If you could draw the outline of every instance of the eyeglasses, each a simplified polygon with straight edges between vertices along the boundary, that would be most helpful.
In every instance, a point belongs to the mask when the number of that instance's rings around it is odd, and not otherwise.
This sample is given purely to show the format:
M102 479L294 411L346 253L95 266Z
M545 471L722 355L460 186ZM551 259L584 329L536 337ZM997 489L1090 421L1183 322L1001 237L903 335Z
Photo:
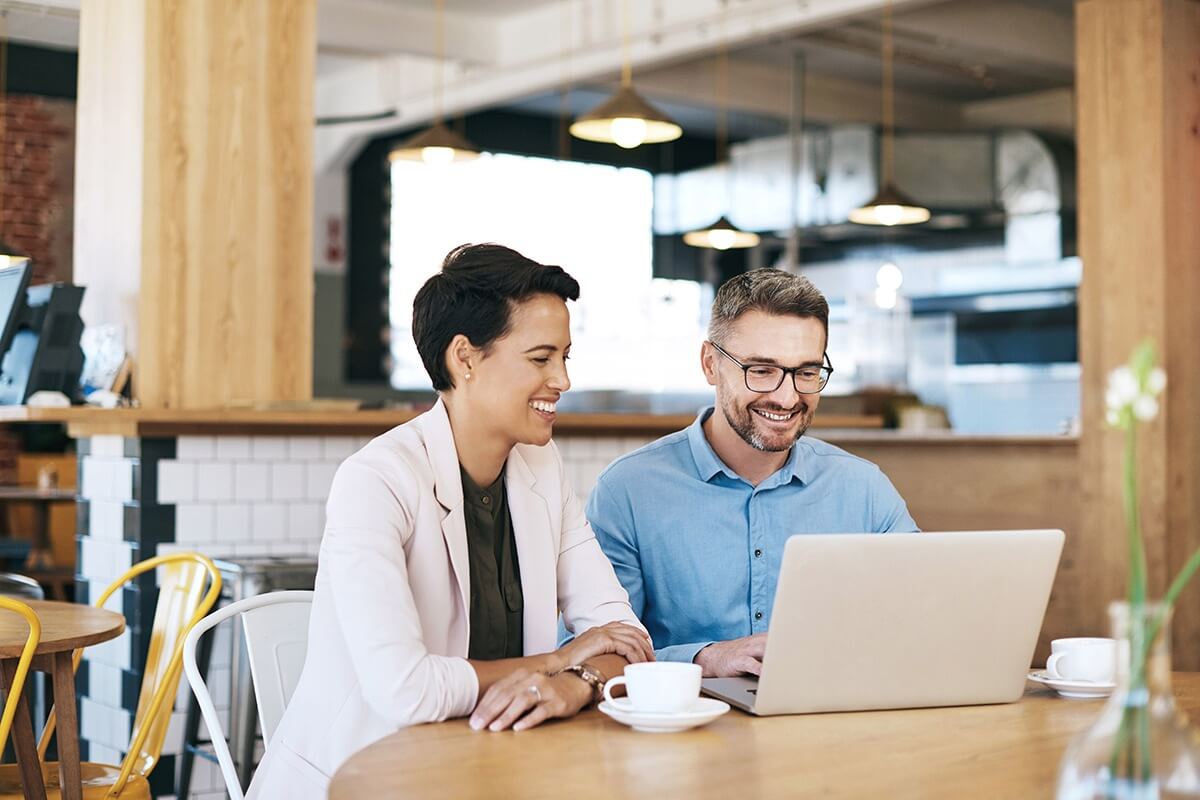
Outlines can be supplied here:
M788 372L792 375L795 390L802 394L815 394L822 391L834 370L827 354L823 354L824 366L803 365L798 367L788 368L767 364L745 364L717 345L709 340L711 346L743 370L746 388L757 393L769 393L778 390Z

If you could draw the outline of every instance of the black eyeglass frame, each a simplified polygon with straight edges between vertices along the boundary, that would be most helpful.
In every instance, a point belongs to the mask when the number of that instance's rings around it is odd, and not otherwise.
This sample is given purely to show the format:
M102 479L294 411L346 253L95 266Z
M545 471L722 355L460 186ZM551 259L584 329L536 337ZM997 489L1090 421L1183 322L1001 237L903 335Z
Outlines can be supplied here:
M794 390L800 394L820 394L827 385L834 371L833 366L827 352L823 353L824 364L817 368L825 372L823 383L814 391L807 391L800 388L796 381L797 373L801 370L811 368L808 364L796 367L783 367L777 364L753 363L744 363L726 351L720 346L710 340L709 344L720 353L743 370L744 384L749 391L766 394L777 391L790 372ZM766 367L781 370L779 380L773 389L766 390L754 389L749 384L749 370L755 367Z

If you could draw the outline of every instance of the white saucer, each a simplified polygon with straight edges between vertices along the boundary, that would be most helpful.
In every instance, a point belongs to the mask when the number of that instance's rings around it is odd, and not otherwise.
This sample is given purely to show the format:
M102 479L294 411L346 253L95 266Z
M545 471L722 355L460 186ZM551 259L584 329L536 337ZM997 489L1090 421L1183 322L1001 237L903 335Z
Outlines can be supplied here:
M1111 694L1116 687L1115 683L1103 683L1081 680L1069 680L1051 676L1043 670L1028 673L1027 678L1032 681L1048 686L1056 690L1061 696L1076 699L1089 699L1102 698Z
M730 706L726 702L699 696L686 711L670 713L660 713L638 712L633 710L629 701L623 698L599 703L598 710L619 723L631 726L634 730L651 733L665 733L682 731L709 723L730 710Z

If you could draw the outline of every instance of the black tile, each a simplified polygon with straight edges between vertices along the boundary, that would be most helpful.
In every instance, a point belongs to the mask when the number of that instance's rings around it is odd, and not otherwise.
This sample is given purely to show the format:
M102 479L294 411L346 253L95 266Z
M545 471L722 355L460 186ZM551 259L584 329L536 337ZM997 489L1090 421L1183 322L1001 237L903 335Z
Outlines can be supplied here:
M76 500L76 532L78 536L90 535L90 502L81 498Z

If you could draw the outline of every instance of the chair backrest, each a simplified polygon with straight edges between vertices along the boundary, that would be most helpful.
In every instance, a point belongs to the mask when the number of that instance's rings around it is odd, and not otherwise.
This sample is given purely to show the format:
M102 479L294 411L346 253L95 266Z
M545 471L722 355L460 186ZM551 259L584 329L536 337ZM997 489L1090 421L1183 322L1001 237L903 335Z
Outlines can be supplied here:
M35 600L44 600L44 591L38 582L29 577L14 573L0 573L0 596L17 597Z
M270 604L248 609L241 614L248 661L251 672L264 743L269 744L299 681L306 655L312 599L312 591L277 592L275 595L289 595Z
M18 704L22 696L27 675L37 647L40 641L41 629L40 621L35 612L26 604L8 597L0 596L0 608L14 612L22 617L29 629L12 681L7 693L2 716L0 716L0 752L5 747Z
M209 612L218 599L221 586L220 573L211 560L199 553L177 553L150 558L136 564L107 588L96 601L96 607L103 607L110 597L135 578L158 569L158 597L133 726L131 741L118 778L109 792L108 797L118 797L131 775L148 776L160 757L183 668L183 642L188 631ZM55 716L52 711L39 746L39 753L43 759L55 726ZM75 655L76 669L82 655L78 650Z
M250 597L224 607L202 620L188 632L184 645L184 670L205 721L231 800L242 800L244 795L219 717L197 662L197 648L200 637L225 620L241 615L248 656L264 739L269 744L299 679L305 657L313 592L294 590L276 592Z

